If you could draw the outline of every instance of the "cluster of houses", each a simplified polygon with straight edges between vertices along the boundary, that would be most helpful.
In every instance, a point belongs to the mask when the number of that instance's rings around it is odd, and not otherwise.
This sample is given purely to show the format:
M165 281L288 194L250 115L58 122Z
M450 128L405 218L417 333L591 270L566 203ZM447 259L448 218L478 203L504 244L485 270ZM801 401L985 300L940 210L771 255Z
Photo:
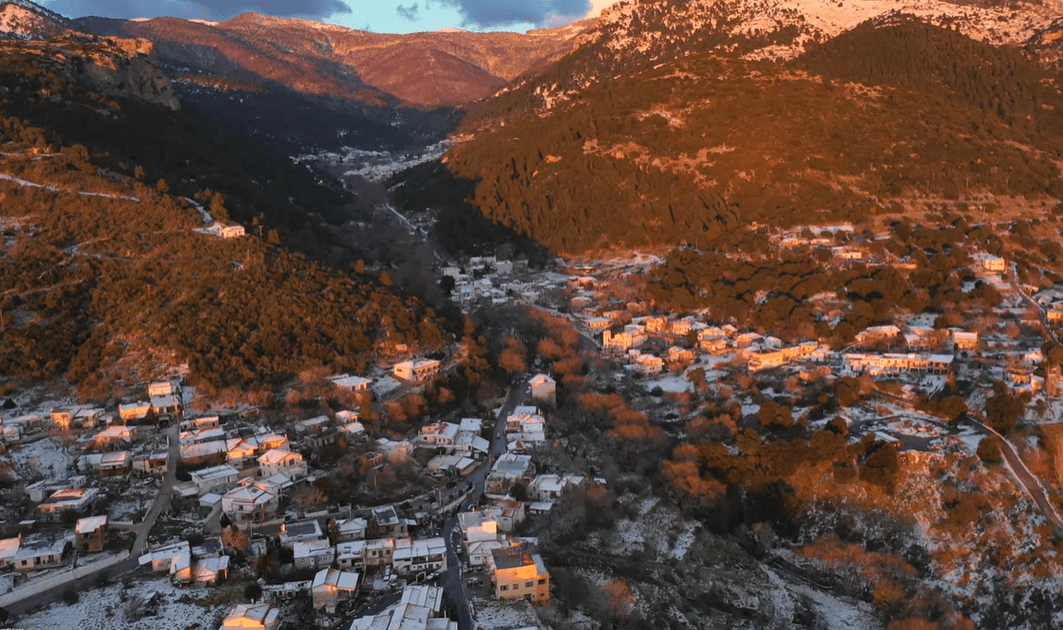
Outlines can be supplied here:
M399 601L377 614L357 618L349 625L350 630L457 630L458 622L443 618L443 588L430 585L411 585L405 587ZM358 587L358 574L344 572L333 569L324 569L317 574L309 586L312 596L313 605L316 610L327 610L337 602L353 596ZM233 606L222 620L221 630L233 629L252 630L277 630L281 624L280 614L281 610L272 603L238 603Z
M506 304L514 299L529 303L533 302L540 297L541 287L536 284L519 281L516 276L527 271L527 260L504 260L491 256L470 258L462 267L450 266L441 268L441 276L453 278L454 286L450 297L463 306L482 301L489 301L496 305Z
M101 430L84 446L88 451L97 446L104 450L112 450L115 445L129 445L136 439L136 428L124 426L141 422L153 414L156 418L169 419L180 416L183 408L180 385L176 382L165 381L150 384L147 389L147 400L119 404L114 412L110 412L105 408L92 405L76 405L51 408L48 415L36 413L0 418L0 443L9 447L47 434L52 431L67 432Z
M691 316L672 318L661 316L635 317L615 331L628 316L626 311L615 311L584 319L584 325L593 332L601 331L604 351L626 357L625 370L641 376L660 374L669 364L684 367L693 364L700 353L716 356L731 354L751 372L780 367L799 361L825 362L834 360L854 372L893 373L905 371L937 373L947 372L955 354L978 352L981 340L978 333L956 328L946 329L911 327L903 331L895 326L873 326L856 335L855 345L862 347L903 347L907 353L849 352L839 355L816 341L809 341L787 346L778 338L740 330L732 325L711 325ZM693 348L670 345L660 357L642 348L652 340L656 345L682 343Z
M780 249L791 250L806 247L829 253L830 258L838 262L864 262L883 263L892 262L897 268L910 269L916 268L914 263L908 258L896 260L880 260L881 256L872 256L858 239L854 240L855 228L850 222L827 226L800 226L772 235L771 239L774 245ZM983 252L975 252L970 255L976 271L988 274L1004 274L1009 266L1004 258ZM878 241L893 238L888 232L881 232L871 237Z
M126 529L130 524L114 523L106 513L104 485L109 478L121 478L134 471L150 472L154 468L166 471L167 449L143 442L140 449L134 447L148 431L132 423L142 421L152 414L159 418L178 418L182 412L181 391L178 382L163 381L147 386L147 401L119 405L113 410L91 405L76 405L51 408L48 413L32 413L2 418L4 446L15 447L56 434L63 435L77 434L77 440L69 448L81 453L75 459L76 474L70 470L51 470L52 476L29 484L24 489L25 497L32 505L32 516L24 513L17 536L0 541L0 567L26 573L69 565L77 557L104 551L111 538L110 529L120 526Z
M1044 312L1046 321L1057 326L1063 325L1063 290L1054 287L1049 289L1038 292L1032 298Z

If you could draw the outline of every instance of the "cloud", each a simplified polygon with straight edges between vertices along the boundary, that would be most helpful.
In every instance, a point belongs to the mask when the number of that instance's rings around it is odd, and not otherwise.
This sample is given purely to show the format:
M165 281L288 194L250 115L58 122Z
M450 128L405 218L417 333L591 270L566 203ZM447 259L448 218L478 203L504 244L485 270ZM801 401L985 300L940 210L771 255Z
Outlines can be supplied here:
M162 0L149 3L135 0L99 0L92 2L81 0L54 0L43 3L50 9L69 17L80 17L88 15L123 18L168 16L172 17L225 20L245 12L251 11L275 16L323 19L338 14L351 14L351 8L342 0L228 0Z
M439 3L457 9L463 20L463 26L494 27L529 23L538 26L562 24L581 18L589 14L593 6L591 0L523 0L516 2L501 2L497 0L438 0Z
M407 7L400 4L395 8L400 17L406 21L415 22L419 20L419 4L416 2Z
M602 10L617 3L620 0L591 0L592 7L590 13L591 16L596 16L600 14Z

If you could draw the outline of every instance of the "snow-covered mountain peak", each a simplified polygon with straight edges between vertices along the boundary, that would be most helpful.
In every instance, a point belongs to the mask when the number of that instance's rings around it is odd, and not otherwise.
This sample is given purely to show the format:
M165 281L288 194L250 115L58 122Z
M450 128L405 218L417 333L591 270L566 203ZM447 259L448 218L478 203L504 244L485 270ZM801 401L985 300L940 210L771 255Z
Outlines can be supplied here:
M1047 0L1043 3L1006 6L977 6L938 0L692 0L688 3L640 1L619 3L603 11L601 26L586 37L587 42L601 41L613 52L632 50L652 54L653 49L694 37L704 38L706 31L715 33L722 49L733 48L737 39L750 56L792 57L801 52L810 41L822 41L836 36L866 21L895 14L909 14L931 23L955 28L972 38L997 45L1023 43L1048 26L1063 10L1063 0Z

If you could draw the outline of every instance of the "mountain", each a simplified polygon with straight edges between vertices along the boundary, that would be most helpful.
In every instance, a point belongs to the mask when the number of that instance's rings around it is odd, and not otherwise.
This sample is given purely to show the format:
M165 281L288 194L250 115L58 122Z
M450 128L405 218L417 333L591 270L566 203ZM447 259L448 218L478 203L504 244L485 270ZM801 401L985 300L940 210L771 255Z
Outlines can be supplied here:
M524 34L506 33L439 32L404 35L380 34L313 22L247 13L221 23L204 23L166 18L133 22L86 18L77 23L90 32L141 37L156 43L161 60L188 75L224 76L264 84L282 84L302 93L339 96L377 105L390 102L429 107L458 105L486 96L540 60L567 51L574 36L584 30L579 25Z
M836 21L827 22L825 4L775 3L758 15L750 3L638 2L618 5L570 53L548 68L527 74L491 98L475 104L459 132L466 139L443 158L453 179L473 183L472 206L487 219L566 253L613 247L689 244L728 246L757 223L780 227L862 219L912 211L930 197L978 204L1018 198L1054 206L1063 195L1057 158L1063 145L1059 72L1015 45L999 46L969 37L968 30L1024 44L1035 31L1051 24L1046 8L1036 6L1016 13L1005 33L985 25L1012 10L929 3L919 10L932 21L890 12L840 31L869 13L870 3L856 3L850 12L835 5Z
M372 151L416 152L445 138L456 126L463 113L456 107L487 95L543 59L565 52L586 24L523 34L454 32L384 35L302 20L284 19L249 13L219 24L164 18L136 22L87 17L76 22L79 28L96 34L147 39L155 44L161 67L174 77L180 100L226 128L237 129L291 156L353 148Z
M494 99L494 111L532 106L547 109L577 96L580 89L663 62L700 54L714 54L745 59L790 60L803 52L810 44L823 42L868 21L893 14L910 15L928 23L959 30L968 37L994 45L1019 45L1042 31L1063 12L1063 4L1055 0L1038 3L972 3L931 0L828 2L820 0L692 0L687 2L638 0L618 3L603 11L598 23L579 38L575 50L552 67L515 82Z
M11 0L0 3L0 32L10 37L34 38L51 37L75 29L73 23L68 19L35 3L25 0Z
M0 111L4 119L0 165L0 315L0 374L25 381L67 379L85 395L109 396L117 386L180 371L206 392L234 386L241 392L267 390L306 369L362 370L376 353L397 342L428 349L441 348L444 323L419 300L402 294L388 279L353 271L349 251L340 249L331 227L362 217L350 195L322 183L306 169L205 121L196 113L172 108L168 98L148 99L142 86L109 82L94 69L113 63L120 72L122 46L137 41L70 34L46 40L0 40ZM214 221L243 223L253 235L228 240L204 230Z

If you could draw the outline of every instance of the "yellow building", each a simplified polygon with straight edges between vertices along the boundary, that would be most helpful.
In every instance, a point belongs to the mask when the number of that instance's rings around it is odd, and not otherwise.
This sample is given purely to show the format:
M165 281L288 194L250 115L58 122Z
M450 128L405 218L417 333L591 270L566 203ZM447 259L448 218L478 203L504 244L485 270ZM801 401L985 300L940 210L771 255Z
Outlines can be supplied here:
M496 596L500 599L515 599L524 598L537 603L549 602L550 577L539 554L530 554L521 546L496 549L492 551L493 569Z

